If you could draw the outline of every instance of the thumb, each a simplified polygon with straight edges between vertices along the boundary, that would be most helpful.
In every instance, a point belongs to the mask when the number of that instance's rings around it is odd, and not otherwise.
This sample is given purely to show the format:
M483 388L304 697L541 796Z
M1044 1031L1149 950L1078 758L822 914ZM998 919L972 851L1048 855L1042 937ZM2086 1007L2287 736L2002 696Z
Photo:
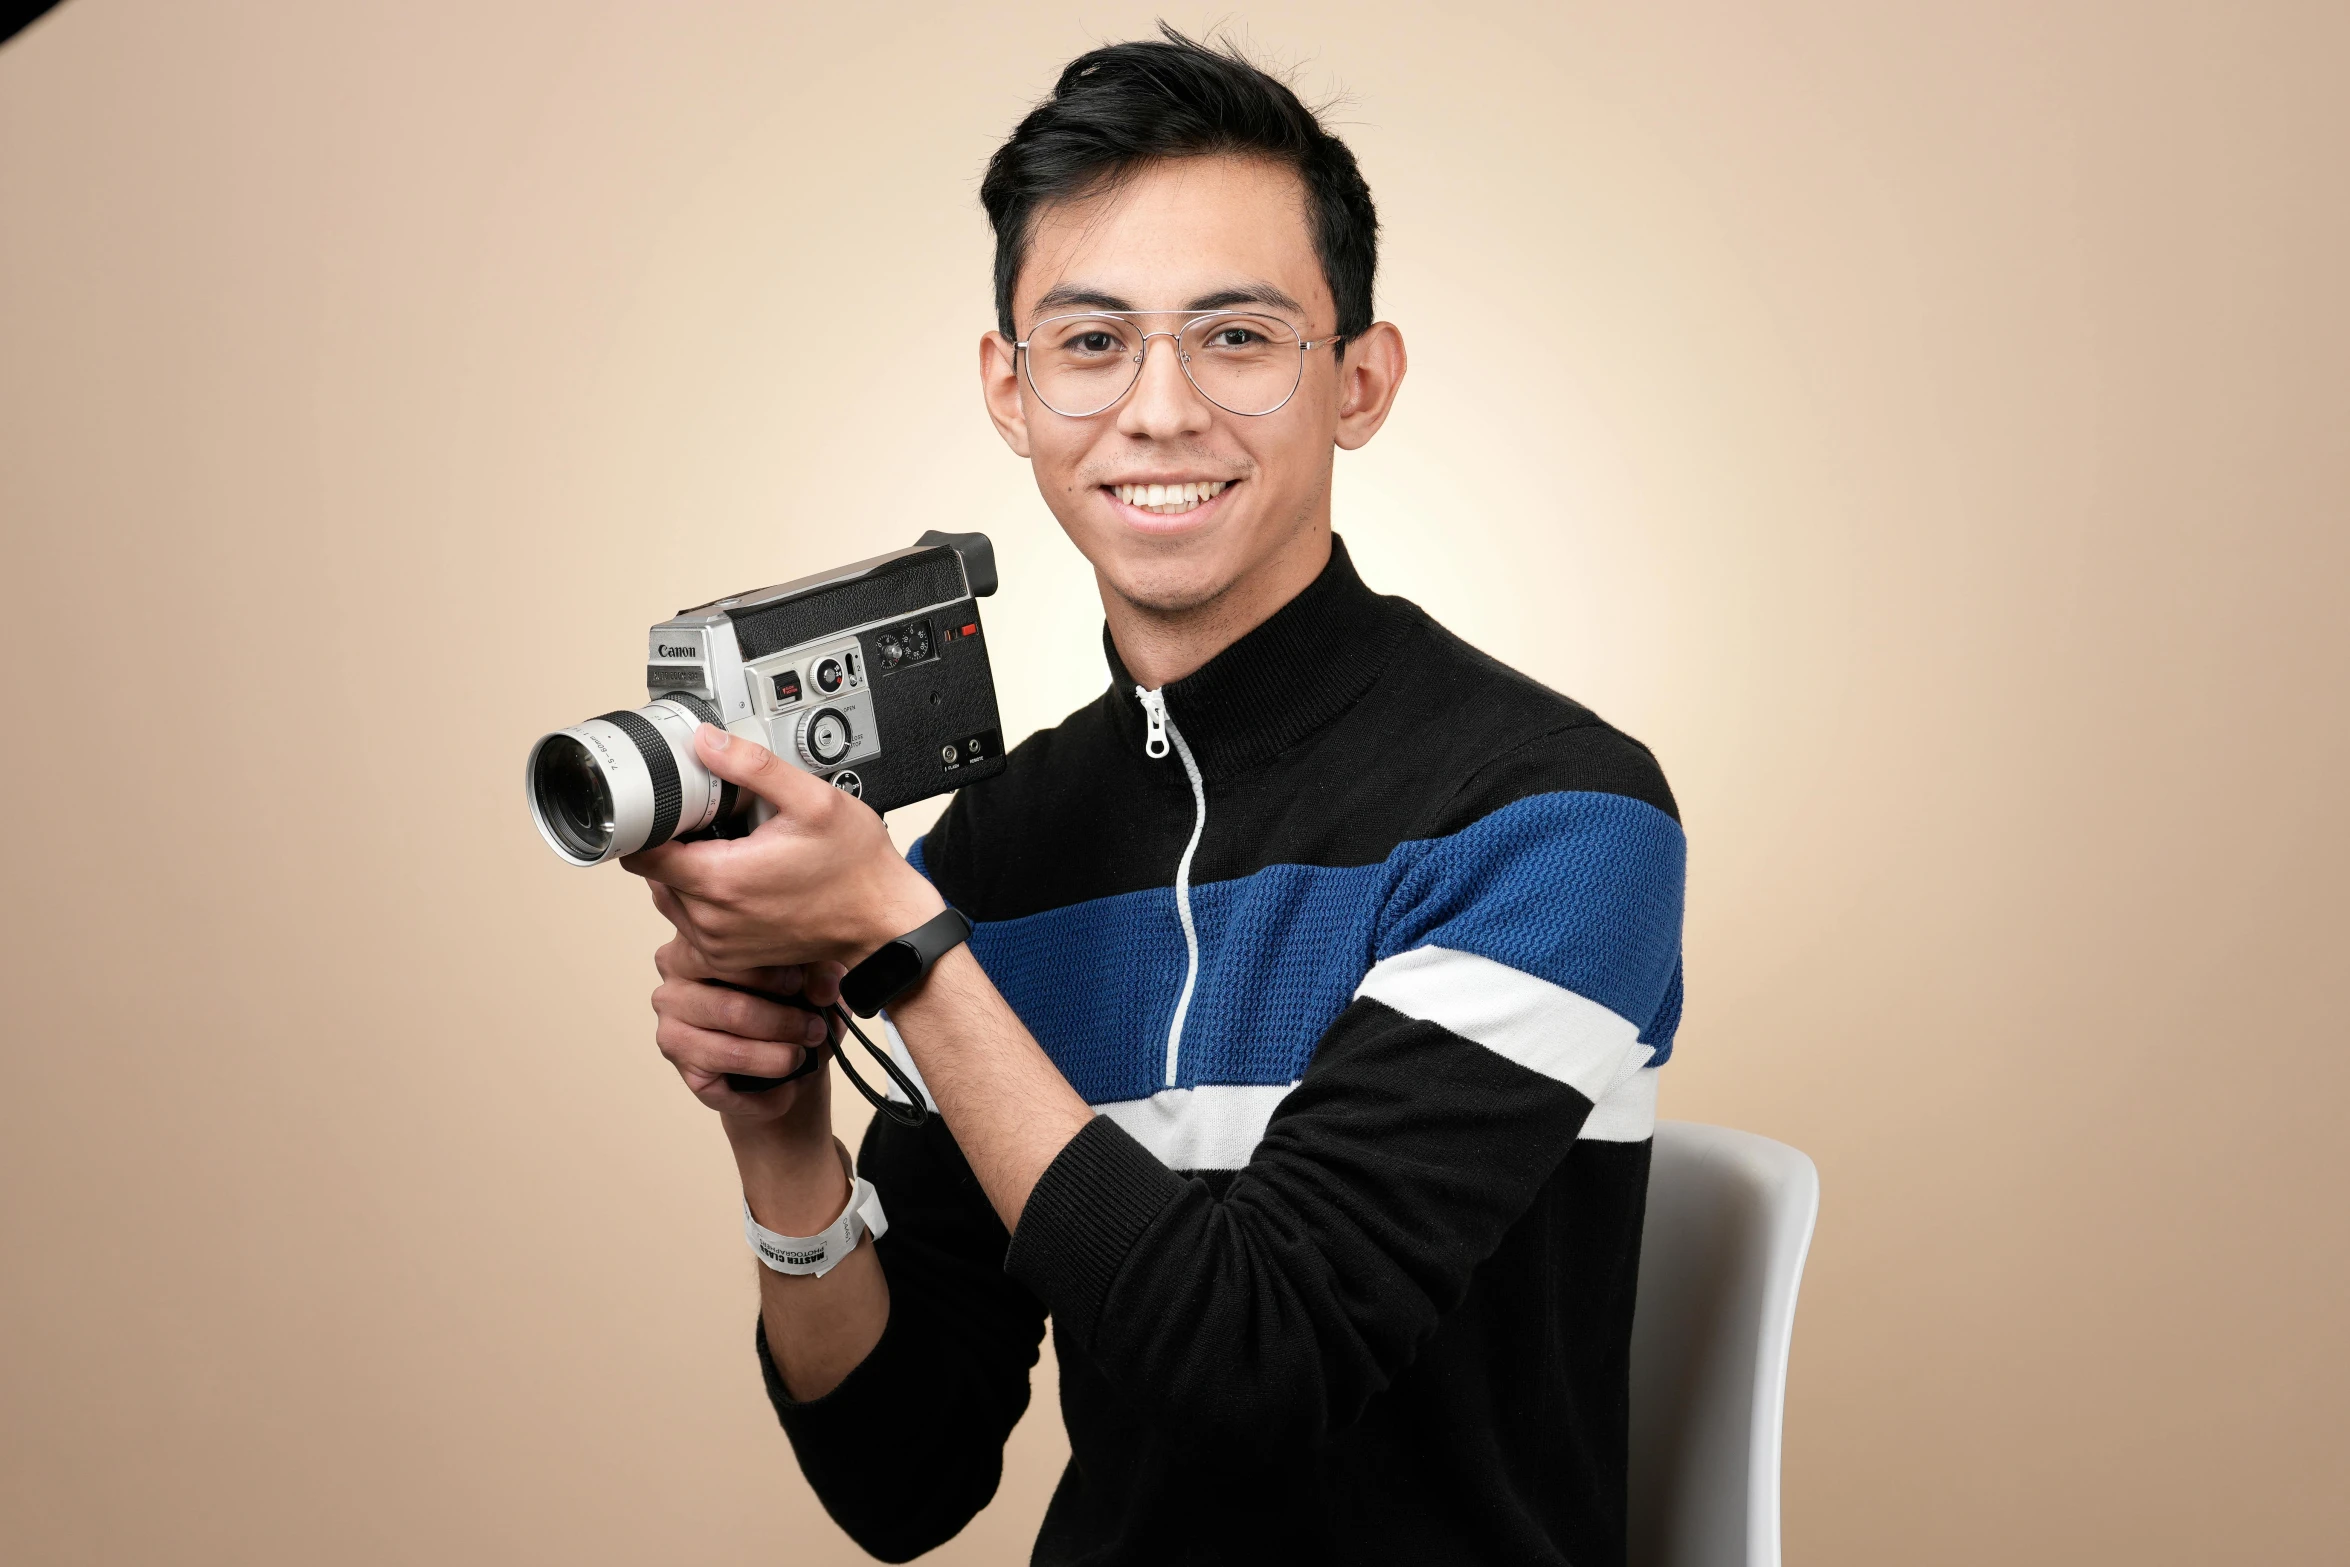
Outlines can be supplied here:
M821 780L787 763L768 748L705 722L698 729L694 740L698 759L714 774L758 796L788 815L795 813L795 805L804 809L811 799L807 791L823 791L829 788Z

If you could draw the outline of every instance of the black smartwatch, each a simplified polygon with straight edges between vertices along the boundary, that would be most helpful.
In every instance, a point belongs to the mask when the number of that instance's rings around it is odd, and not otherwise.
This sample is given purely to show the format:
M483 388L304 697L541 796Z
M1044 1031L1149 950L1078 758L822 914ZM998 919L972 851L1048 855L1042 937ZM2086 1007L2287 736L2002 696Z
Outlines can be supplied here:
M938 959L970 937L972 926L965 916L950 906L921 926L883 946L847 972L840 984L841 998L858 1016L868 1018L921 982Z

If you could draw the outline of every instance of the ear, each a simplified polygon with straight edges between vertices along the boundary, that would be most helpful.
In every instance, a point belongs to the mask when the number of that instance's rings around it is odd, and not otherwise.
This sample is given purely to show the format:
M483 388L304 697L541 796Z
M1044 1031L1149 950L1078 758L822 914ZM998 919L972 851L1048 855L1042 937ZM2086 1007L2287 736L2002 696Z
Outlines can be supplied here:
M980 374L983 398L990 418L1008 448L1023 459L1031 456L1024 400L1018 374L1013 340L992 330L980 339Z
M1344 344L1345 352L1340 364L1340 395L1335 442L1340 449L1352 451L1366 444L1387 420L1409 365L1401 333L1392 323L1380 322Z

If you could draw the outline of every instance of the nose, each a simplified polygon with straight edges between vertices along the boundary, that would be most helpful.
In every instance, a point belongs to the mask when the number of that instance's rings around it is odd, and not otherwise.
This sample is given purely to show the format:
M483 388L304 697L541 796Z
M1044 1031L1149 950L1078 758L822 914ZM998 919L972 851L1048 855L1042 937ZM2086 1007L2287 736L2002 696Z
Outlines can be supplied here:
M1143 363L1136 383L1118 410L1118 430L1136 438L1162 440L1197 434L1207 428L1213 411L1186 375L1181 361L1182 349L1179 336L1173 332L1147 333L1142 342ZM1170 349L1161 355L1152 353L1154 339L1166 338Z

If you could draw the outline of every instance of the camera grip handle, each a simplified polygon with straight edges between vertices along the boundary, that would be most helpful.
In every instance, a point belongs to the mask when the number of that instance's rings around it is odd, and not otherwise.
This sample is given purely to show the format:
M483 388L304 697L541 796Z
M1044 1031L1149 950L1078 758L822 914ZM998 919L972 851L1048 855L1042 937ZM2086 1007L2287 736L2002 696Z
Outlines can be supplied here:
M776 993L713 978L704 978L703 984L744 994L823 1017L827 1023L827 1039L823 1045L808 1048L800 1066L784 1076L771 1078L737 1073L724 1074L729 1087L739 1093L749 1094L767 1091L807 1075L821 1067L825 1051L838 1045L840 1028L827 1009L818 1007L801 996Z

